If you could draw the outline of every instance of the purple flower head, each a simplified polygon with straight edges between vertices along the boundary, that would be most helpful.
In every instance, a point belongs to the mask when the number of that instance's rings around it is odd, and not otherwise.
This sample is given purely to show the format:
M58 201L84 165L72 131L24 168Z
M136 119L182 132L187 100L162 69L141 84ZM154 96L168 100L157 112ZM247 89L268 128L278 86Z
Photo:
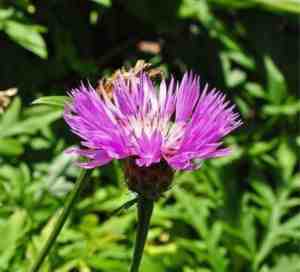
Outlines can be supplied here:
M208 84L204 88L200 88L199 77L190 73L185 74L181 82L177 82L172 78L168 84L163 79L157 89L147 75L143 73L133 81L127 81L120 77L115 81L112 99L103 90L100 95L90 86L82 85L78 88L71 91L72 103L65 107L64 118L74 133L82 139L80 148L73 148L72 151L78 155L87 158L86 162L77 163L84 168L93 168L104 165L115 159L124 159L129 157L134 160L138 167L151 167L160 162L166 163L172 168L178 170L192 170L200 166L199 162L211 158L229 155L230 149L222 147L222 138L241 125L238 114L233 111L234 106L230 106L229 102L225 100L225 95L214 89L208 91Z

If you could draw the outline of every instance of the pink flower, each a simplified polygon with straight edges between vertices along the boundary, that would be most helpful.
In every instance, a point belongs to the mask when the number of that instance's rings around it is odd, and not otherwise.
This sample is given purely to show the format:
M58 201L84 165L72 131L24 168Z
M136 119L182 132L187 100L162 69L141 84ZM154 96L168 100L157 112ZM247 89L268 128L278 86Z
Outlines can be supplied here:
M143 73L133 81L125 81L121 76L115 81L112 100L103 91L100 96L91 86L82 85L78 88L71 91L72 103L65 107L64 118L74 133L82 139L80 148L73 148L71 151L89 160L77 164L84 168L93 168L104 165L115 159L119 160L131 157L139 167L147 167L160 162L165 162L172 168L178 170L190 170L198 168L201 161L211 158L225 156L230 153L230 148L222 148L222 138L241 125L238 114L233 111L234 106L230 106L229 102L225 100L225 95L215 89L208 91L208 84L204 88L200 88L199 77L189 73L185 74L180 84L172 78L168 84L163 80L157 89L147 75Z

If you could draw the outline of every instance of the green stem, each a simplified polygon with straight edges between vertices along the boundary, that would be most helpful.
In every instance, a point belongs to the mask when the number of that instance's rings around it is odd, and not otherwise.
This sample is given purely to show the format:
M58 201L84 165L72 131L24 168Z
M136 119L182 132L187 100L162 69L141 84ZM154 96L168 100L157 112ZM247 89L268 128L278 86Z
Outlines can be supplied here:
M61 214L60 214L58 219L49 237L41 251L33 266L32 267L31 272L38 272L42 265L44 260L49 253L56 240L56 239L60 232L66 220L76 201L76 200L80 193L82 189L84 184L88 179L90 175L91 171L83 170L82 170L79 176L76 181L74 189L72 191L67 199L66 203Z
M138 222L136 238L135 246L134 251L133 258L130 270L130 272L138 272L141 261L143 254L145 244L150 224L150 221L153 209L154 203L154 201L146 198L140 195L138 199L138 204L137 202L138 210L137 212L138 216Z

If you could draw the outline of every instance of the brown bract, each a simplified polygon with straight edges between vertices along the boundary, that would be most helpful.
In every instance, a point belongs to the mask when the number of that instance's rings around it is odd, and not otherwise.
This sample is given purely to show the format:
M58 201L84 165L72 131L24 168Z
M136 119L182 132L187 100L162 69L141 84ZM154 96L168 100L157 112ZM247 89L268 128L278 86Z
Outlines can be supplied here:
M11 98L17 94L17 88L11 88L6 90L0 91L0 113L5 112L3 111L7 108L11 101Z
M135 162L135 158L129 158L124 160L124 170L127 182L129 189L149 199L156 200L165 192L169 189L174 175L174 171L167 163L163 161L159 163L152 165L148 167L139 167Z
M162 70L155 68L152 67L152 64L148 63L143 60L138 60L135 65L134 67L127 69L124 67L115 71L112 76L104 78L99 80L96 89L96 90L100 95L103 91L109 96L107 97L112 97L112 92L114 87L114 83L117 78L122 77L129 83L133 80L137 80L139 76L142 72L144 72L149 76L151 80L160 80L164 77Z

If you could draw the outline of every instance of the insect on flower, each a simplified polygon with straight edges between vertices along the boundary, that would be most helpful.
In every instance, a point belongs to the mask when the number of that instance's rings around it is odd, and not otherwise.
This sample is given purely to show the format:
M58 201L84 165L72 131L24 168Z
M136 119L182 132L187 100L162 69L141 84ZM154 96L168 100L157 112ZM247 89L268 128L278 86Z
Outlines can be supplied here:
M81 146L70 151L88 160L84 162L78 162L79 166L85 168L94 168L107 164L113 159L125 161L125 172L128 178L129 188L150 198L156 198L169 187L174 170L192 170L200 167L202 161L210 158L226 156L230 153L230 149L222 147L222 138L241 125L238 114L234 112L234 107L226 100L225 95L214 89L210 91L208 85L200 86L200 78L191 72L187 72L179 83L172 77L168 84L163 78L157 88L146 72L141 72L138 76L135 74L128 78L120 75L113 82L113 90L110 97L102 87L99 95L92 86L81 86L71 91L72 102L65 107L64 118L74 133L82 139ZM155 181L161 178L161 182Z
M112 92L114 87L114 83L118 78L122 77L125 81L129 81L129 83L134 80L138 81L139 79L139 75L143 72L144 72L148 75L151 80L160 79L164 78L163 77L163 73L160 69L156 68L153 68L151 63L148 63L143 60L138 60L135 65L135 66L129 69L127 69L123 67L122 68L115 71L111 77L106 78L99 80L96 89L97 92L101 94L102 91L104 91L109 95L107 96L112 97Z

